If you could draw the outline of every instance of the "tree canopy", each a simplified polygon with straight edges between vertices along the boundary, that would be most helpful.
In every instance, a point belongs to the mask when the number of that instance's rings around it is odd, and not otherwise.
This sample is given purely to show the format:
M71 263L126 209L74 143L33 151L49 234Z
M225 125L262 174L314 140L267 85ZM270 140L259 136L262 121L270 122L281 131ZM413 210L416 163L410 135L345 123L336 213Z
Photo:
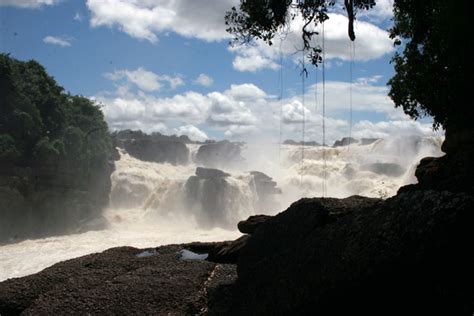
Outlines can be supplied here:
M468 41L465 37L473 11L471 3L467 0L457 1L435 0L430 1L418 0L394 0L394 26L388 31L395 45L401 47L392 60L396 73L388 83L390 87L389 95L397 107L402 107L405 113L416 120L426 115L432 116L434 120L433 128L452 126L468 126L473 112L472 107L465 101L468 97L467 56L471 56ZM321 61L321 46L310 39L317 34L314 26L328 19L328 10L336 4L337 0L241 0L239 8L233 7L226 15L227 31L234 35L233 44L251 43L255 39L262 40L271 45L275 36L292 22L298 13L303 19L302 39L310 60L316 67ZM355 40L353 25L358 10L369 10L376 5L375 0L344 0L343 4L348 16L348 35L351 40Z
M0 54L0 162L2 166L30 167L35 166L48 166L61 167L82 176L87 174L87 169L92 166L101 164L108 159L112 148L107 126L104 120L102 111L90 99L80 96L75 96L65 92L37 61L23 62L12 58L5 54Z

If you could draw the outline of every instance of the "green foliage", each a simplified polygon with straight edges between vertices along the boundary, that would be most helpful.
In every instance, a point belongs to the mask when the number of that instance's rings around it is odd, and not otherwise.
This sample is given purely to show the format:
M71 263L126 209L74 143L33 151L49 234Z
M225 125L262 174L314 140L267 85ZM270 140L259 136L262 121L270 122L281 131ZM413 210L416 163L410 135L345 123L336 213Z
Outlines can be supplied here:
M468 100L468 78L467 57L472 57L469 53L470 48L464 32L468 30L472 16L472 8L468 1L422 0L396 0L394 4L394 25L390 31L390 35L397 45L402 45L403 51L395 54L393 58L396 74L388 83L391 87L390 96L397 107L402 107L404 111L414 119L429 115L434 118L434 128L458 125L469 126L473 112Z
M15 162L20 158L21 154L16 147L14 139L9 135L7 134L0 134L0 161L9 162L9 163L14 162Z
M0 54L0 164L13 164L19 167L40 166L47 166L64 169L81 177L89 174L91 168L95 166L103 166L109 158L112 151L111 141L102 111L93 101L81 96L74 96L67 93L48 75L43 67L35 61L24 62L16 60L5 54Z
M472 117L474 113L473 108L467 100L471 100L468 73L472 74L472 62L467 62L472 55L472 45L466 36L473 19L472 1L420 0L394 0L394 25L389 32L396 45L401 45L401 51L395 54L393 61L396 73L389 83L391 89L389 94L397 107L402 107L405 112L415 120L426 115L434 117L434 128L451 126L470 128ZM321 48L310 39L318 33L313 31L313 26L323 22L328 18L327 12L329 7L335 5L336 0L241 0L239 9L232 8L225 17L228 32L234 35L233 44L251 43L257 38L272 46L272 39L279 33L284 33L297 13L302 16L304 23L302 27L304 46L312 63L316 66L321 60ZM370 9L375 6L375 0L343 0L349 19L348 34L351 39L355 38L352 26L358 9Z
M251 44L256 38L264 41L269 45L273 45L273 38L279 33L281 37L286 33L289 25L295 18L298 13L303 18L304 24L302 28L302 37L304 45L304 50L308 52L308 57L315 66L322 61L320 44L314 45L312 41L313 36L318 34L313 27L323 22L329 18L327 13L330 7L336 4L337 0L299 0L295 1L289 0L241 0L238 9L233 7L226 14L225 18L226 30L234 36L232 44ZM375 6L375 0L343 0L342 3L346 9L349 17L348 34L352 41L355 39L353 24L356 15L356 11L360 9L369 9Z

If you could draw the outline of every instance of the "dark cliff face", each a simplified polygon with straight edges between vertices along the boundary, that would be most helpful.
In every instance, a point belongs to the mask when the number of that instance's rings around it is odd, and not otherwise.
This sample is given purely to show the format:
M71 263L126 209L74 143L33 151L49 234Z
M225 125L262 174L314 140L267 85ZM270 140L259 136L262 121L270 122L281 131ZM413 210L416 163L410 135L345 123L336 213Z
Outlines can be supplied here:
M120 142L120 147L124 148L130 155L140 160L161 163L170 163L174 165L183 165L189 163L189 151L187 147L184 143L175 141L144 139L133 139Z
M15 168L9 171L4 169L0 174L0 231L0 243L11 242L27 238L33 238L105 228L105 221L101 215L104 208L108 205L111 186L110 176L114 169L113 161L89 167L87 175L77 175L71 170L62 169L58 167ZM22 184L22 178L26 184Z
M186 165L189 161L189 151L185 143L191 143L191 140L187 136L165 135L158 133L146 134L141 131L124 130L112 134L113 141L115 146L124 149L133 157L145 161L160 163L170 163L174 165Z
M472 311L474 274L472 267L474 260L471 249L474 233L471 226L474 219L472 196L444 191L417 191L403 193L386 201L357 197L340 200L334 199L303 199L295 203L287 210L259 225L240 252L238 263L238 279L236 289L236 314L249 313L263 315L308 314L336 315L341 313L394 314L408 312L418 314L447 314L456 315Z
M241 144L227 141L222 141L220 142L207 144L200 146L195 158L197 164L202 165L206 167L213 168L220 168L235 167L240 165L244 160L241 154Z

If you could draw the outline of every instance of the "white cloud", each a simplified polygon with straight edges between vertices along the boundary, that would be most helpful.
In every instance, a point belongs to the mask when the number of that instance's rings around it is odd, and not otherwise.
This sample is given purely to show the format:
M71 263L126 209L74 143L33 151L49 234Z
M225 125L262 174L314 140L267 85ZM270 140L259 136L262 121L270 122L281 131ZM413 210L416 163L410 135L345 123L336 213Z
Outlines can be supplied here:
M160 0L136 0L132 1L118 0L87 0L87 6L91 13L90 23L92 27L105 26L118 29L135 38L147 40L152 43L156 43L161 35L173 32L185 37L201 39L207 41L229 40L232 36L225 31L226 27L224 21L225 14L231 7L239 4L239 0L222 0L218 1L210 0L191 1L181 0L170 1ZM275 70L279 68L278 61L280 41L278 37L274 39L274 45L269 46L259 40L254 45L229 48L236 55L232 65L236 70L254 72L265 69ZM392 41L388 38L388 33L375 25L366 21L358 20L355 24L355 30L357 37L355 44L355 59L362 61L378 58L385 54L393 51ZM350 43L347 33L348 18L341 14L329 13L330 19L325 23L326 55L328 60L336 58L343 60L350 60ZM292 21L289 32L281 45L282 53L286 56L291 56L297 49L302 47L301 30L304 21L299 17ZM375 10L386 17L390 9L390 0L380 0ZM321 37L314 37L314 43L321 43Z
M368 21L372 21L378 23L389 20L393 17L393 8L394 0L377 0L375 6L370 10L360 10L358 13L358 18L367 19Z
M280 134L280 125L283 139L301 140L304 113L306 140L322 141L322 124L323 120L321 103L314 104L315 88L321 101L321 85L314 85L309 87L305 96L305 106L303 107L301 95L292 96L279 101L255 85L250 83L232 85L224 91L215 91L205 94L189 91L169 97L160 97L144 92L131 92L127 86L118 86L116 92L99 94L96 99L104 105L102 108L109 126L113 129L138 128L148 132L153 131L165 131L169 133L185 134L201 140L210 133L223 137L250 141L264 138L272 142L277 142ZM400 109L394 109L393 104L387 95L387 87L379 85L377 75L370 78L360 78L353 86L353 110L356 118L361 113L367 118L367 112L379 114L368 116L372 120L353 121L352 136L357 138L368 137L386 137L396 134L404 133L432 135L430 123L412 121L406 117ZM326 143L331 144L336 140L349 135L349 82L328 81L326 87ZM280 110L282 115L280 124ZM173 125L173 129L166 128Z
M357 138L386 138L395 136L412 135L424 135L439 136L440 132L433 131L431 123L423 123L418 121L408 120L393 120L374 122L363 120L356 123L353 128L353 136Z
M74 14L73 20L80 22L82 21L82 15L80 13L76 12L75 16Z
M53 5L57 4L60 0L0 0L0 6L10 6L14 7L31 9L38 8L45 5Z
M117 27L122 31L133 37L156 43L159 35L171 31L186 37L192 37L208 41L222 40L231 37L225 30L224 15L231 7L238 4L238 0L223 0L219 1L209 0L192 1L180 0L171 1L159 0L137 0L133 1L117 0L88 0L86 4L91 12L92 17L90 22L93 27L105 26L112 27Z
M191 140L200 141L204 141L208 139L209 138L206 133L195 126L193 125L183 125L176 129L175 128L175 133L180 136L183 135L187 135Z
M173 89L184 84L183 80L180 76L158 75L141 67L140 67L135 70L117 70L113 72L104 74L107 79L114 81L118 81L124 79L128 82L132 83L142 90L150 92L159 90L162 87L161 82L167 82L172 89Z
M193 82L194 84L199 85L206 87L208 87L212 85L214 81L210 76L203 73L201 73Z
M249 45L230 47L229 50L237 54L233 62L234 68L240 71L248 71L253 72L264 69L278 69L278 61L281 53L284 57L292 56L294 62L301 58L301 54L294 56L294 53L303 47L301 32L303 21L298 15L292 22L289 30L282 40L277 35L273 41L273 45L269 46L261 41L257 41L253 45ZM357 61L365 61L378 58L393 51L393 44L389 37L388 33L377 26L365 21L356 21L354 26L356 35L356 39L354 43L355 54L354 59ZM347 34L348 18L342 14L330 13L329 18L325 23L325 53L327 62L333 59L336 65L342 60L347 61L351 59L351 42ZM316 30L321 34L313 37L312 46L322 45L322 30L320 25Z
M43 38L43 42L47 44L57 45L63 47L70 47L71 45L72 38L71 37L59 36L47 36Z

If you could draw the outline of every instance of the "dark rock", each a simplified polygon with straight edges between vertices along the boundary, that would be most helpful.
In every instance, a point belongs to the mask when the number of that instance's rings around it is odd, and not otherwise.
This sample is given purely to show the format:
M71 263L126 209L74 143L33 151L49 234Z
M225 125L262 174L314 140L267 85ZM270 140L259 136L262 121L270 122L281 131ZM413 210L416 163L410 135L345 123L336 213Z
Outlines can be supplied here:
M247 219L239 222L238 224L238 228L240 232L247 234L253 234L256 230L260 226L272 217L273 216L265 215L255 215L251 216Z
M361 138L360 141L360 145L368 145L373 143L380 139L381 138Z
M206 179L218 178L222 178L230 176L231 175L223 171L217 169L205 168L201 167L197 167L195 173L199 178Z
M271 177L267 175L262 172L256 171L251 171L250 173L254 178L255 179L259 181L271 181L272 179Z
M399 165L395 163L384 163L376 162L378 163L373 163L362 165L359 170L365 171L369 171L373 172L377 174L381 174L386 175L392 177L398 177L404 174L406 170Z
M241 144L233 142L225 141L220 141L222 142L211 143L200 146L197 153L195 158L197 164L207 167L213 168L217 168L234 167L240 165L244 160L241 154Z
M272 178L265 174L261 172L257 171L251 171L250 173L253 177L253 181L251 181L250 185L255 188L258 198L254 206L254 210L263 211L269 209L275 209L279 206L275 198L275 194L281 194L281 189L277 188L277 184Z
M183 245L184 248L199 254L207 253L208 255L207 260L218 263L223 263L236 264L241 250L245 245L249 237L248 235L244 235L233 241L215 242L209 242L205 243L201 242L195 242Z
M77 232L78 230L99 229L98 225L85 226L85 222L91 222L102 217L102 210L109 204L109 194L111 190L111 181L110 177L114 169L113 163L105 161L104 163L90 167L90 172L88 176L80 175L73 169L61 165L53 166L36 166L32 168L15 168L5 169L0 165L0 244L20 241L27 238L36 238Z
M358 143L358 140L355 139L351 137L345 137L340 140L335 141L335 144L334 142L333 147L347 146L351 144Z
M232 228L232 224L227 222L225 212L227 205L225 198L226 191L229 194L236 194L239 192L231 192L232 188L225 177L203 178L196 176L190 176L185 184L185 188L186 204L189 210L191 210L199 226L203 228L224 227Z
M177 141L170 141L154 140L147 138L142 139L136 139L126 140L121 143L121 146L132 156L140 160L161 163L167 162L176 165L180 165L187 164L189 159L189 150L183 142Z
M472 228L474 217L472 207L474 200L472 196L438 191L417 191L403 193L386 201L357 197L340 200L334 199L303 199L291 205L289 209L268 220L256 230L240 253L238 265L238 280L235 291L239 302L234 314L258 314L262 315L309 314L333 315L353 313L362 314L402 314L408 311L415 314L430 314L471 315L473 311L474 258L471 249L474 232Z
M165 135L158 132L154 132L150 134L146 134L140 130L121 130L112 134L113 139L116 143L120 145L123 141L130 140L135 140L148 139L152 141L162 141L181 142L186 144L195 142L185 135L178 136L176 135Z
M36 274L21 278L11 279L0 283L0 315L46 315L69 314L122 314L151 314L196 315L207 310L208 293L224 284L230 284L235 278L234 268L226 265L218 265L209 261L195 260L180 260L180 246L167 246L157 248L152 256L140 258L135 256L143 251L130 247L113 248L101 253L88 255L56 264ZM220 302L214 302L213 308L224 308Z
M283 142L283 144L290 145L303 145L303 142L301 141L297 141L289 139ZM305 141L304 144L306 146L321 146L321 144L315 141Z

